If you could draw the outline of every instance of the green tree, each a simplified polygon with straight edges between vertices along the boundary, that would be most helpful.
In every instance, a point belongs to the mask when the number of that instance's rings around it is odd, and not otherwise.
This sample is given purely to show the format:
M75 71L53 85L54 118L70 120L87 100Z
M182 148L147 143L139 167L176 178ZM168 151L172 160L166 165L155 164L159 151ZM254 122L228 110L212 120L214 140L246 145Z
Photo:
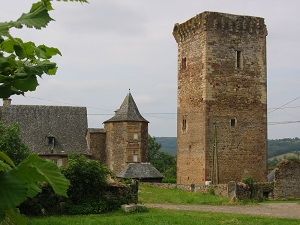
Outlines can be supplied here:
M171 178L175 179L176 177L176 158L173 156L167 153L160 151L161 145L162 144L157 143L155 137L151 137L149 134L148 139L148 161L167 178Z
M0 98L7 98L13 95L19 95L29 91L34 91L38 85L37 77L41 77L44 74L52 75L56 74L57 68L56 63L49 61L54 55L62 55L57 48L49 47L45 45L37 45L30 41L25 43L21 38L13 37L9 32L13 28L21 29L24 25L30 28L40 29L46 27L49 22L53 20L49 15L49 11L53 10L51 0L40 0L33 4L29 12L22 14L16 21L0 22ZM0 152L0 224L4 219L8 223L26 224L26 220L21 215L16 207L29 197L33 197L41 191L37 183L40 182L48 182L57 194L65 196L69 183L67 179L62 175L55 164L43 160L36 155L29 155L26 159L16 166L10 158L2 152ZM88 0L71 0L69 1L86 2Z
M57 70L57 66L55 62L50 61L51 58L56 55L61 55L60 51L56 48L44 45L37 45L31 41L27 42L23 42L21 38L11 36L10 29L15 28L20 29L24 26L31 28L41 29L47 26L49 22L53 20L49 15L49 11L53 10L51 0L41 0L31 5L32 7L28 13L23 13L16 21L0 22L0 98L7 98L13 95L24 95L25 92L30 91L34 91L38 85L37 77L40 77L44 74L51 75L55 75ZM69 0L73 1L87 2L87 0Z
M67 196L67 190L70 182L61 174L58 168L54 163L45 161L36 155L32 154L22 161L19 165L15 166L12 160L2 152L0 152L0 223L5 219L7 223L26 224L26 220L21 215L16 207L18 206L28 198L31 198L37 195L41 190L37 184L41 182L46 182L50 184L55 192L56 193L63 196Z
M68 178L71 184L68 192L69 199L75 204L80 204L87 200L91 200L98 197L103 190L107 185L107 179L109 175L112 175L110 171L104 164L100 164L99 161L93 160L87 160L85 156L81 154L70 154L68 157L68 164L61 169L62 173Z
M72 154L68 156L68 164L61 169L62 173L70 180L70 187L68 190L68 205L70 209L67 213L76 214L95 213L99 213L108 210L109 206L106 199L104 197L105 190L108 185L107 181L109 176L112 175L111 171L104 164L100 164L99 161L93 160L87 160L85 156L81 154Z
M19 124L14 123L10 125L6 126L0 121L0 147L1 151L5 153L13 161L15 165L17 165L29 155L29 149L22 141L20 137L20 129L18 125Z
M150 162L156 159L157 158L159 153L162 146L162 145L156 142L156 138L153 136L152 138L149 134L148 137L148 161Z

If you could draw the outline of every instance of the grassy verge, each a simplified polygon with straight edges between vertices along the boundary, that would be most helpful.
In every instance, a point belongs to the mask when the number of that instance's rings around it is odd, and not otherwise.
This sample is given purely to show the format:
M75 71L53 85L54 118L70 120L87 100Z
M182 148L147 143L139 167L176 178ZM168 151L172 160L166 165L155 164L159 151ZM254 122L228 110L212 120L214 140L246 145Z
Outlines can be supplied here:
M160 225L180 225L203 224L208 225L231 224L254 225L260 224L271 225L295 225L300 223L300 219L287 219L264 217L245 215L240 215L220 213L188 211L169 210L155 209L150 209L149 212L137 213L128 213L118 212L106 214L77 216L55 216L40 218L30 218L27 225L70 225L68 224L77 225L83 225L81 224L90 225L102 224L127 225L135 225L142 224L153 225L151 224Z
M140 185L139 190L139 202L144 204L145 203L153 203L178 204L201 205L219 205L228 204L228 198L226 197L217 196L208 194L189 192L178 189L171 189L157 188L145 185Z

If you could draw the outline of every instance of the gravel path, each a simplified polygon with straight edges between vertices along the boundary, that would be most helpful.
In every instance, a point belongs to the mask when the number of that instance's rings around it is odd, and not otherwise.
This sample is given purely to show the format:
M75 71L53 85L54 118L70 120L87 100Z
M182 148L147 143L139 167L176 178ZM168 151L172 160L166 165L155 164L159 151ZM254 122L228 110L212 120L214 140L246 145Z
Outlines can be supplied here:
M216 206L194 205L184 205L162 204L145 204L146 207L153 208L171 209L178 210L188 210L199 211L220 212L224 213L243 214L247 214L261 216L267 216L283 218L295 218L300 219L300 203L265 203L263 204L254 205L236 206Z

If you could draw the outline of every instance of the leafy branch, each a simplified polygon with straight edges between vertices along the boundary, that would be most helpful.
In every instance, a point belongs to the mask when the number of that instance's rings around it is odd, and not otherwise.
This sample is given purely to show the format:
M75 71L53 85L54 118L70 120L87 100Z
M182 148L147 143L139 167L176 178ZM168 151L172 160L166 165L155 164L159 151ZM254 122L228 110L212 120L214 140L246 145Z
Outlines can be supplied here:
M7 98L13 95L24 95L25 92L30 91L34 91L38 85L37 77L40 77L44 74L51 75L55 75L57 70L57 66L55 62L50 61L51 58L56 55L61 55L61 52L56 48L43 45L36 45L32 42L24 42L19 38L11 36L10 31L11 28L15 28L20 29L24 26L37 29L45 28L52 19L49 14L49 11L53 10L51 0L41 0L31 5L32 7L28 13L23 13L16 21L2 22L0 24L0 98ZM87 2L87 0L69 0L70 1L83 2ZM68 0L63 0L67 2Z

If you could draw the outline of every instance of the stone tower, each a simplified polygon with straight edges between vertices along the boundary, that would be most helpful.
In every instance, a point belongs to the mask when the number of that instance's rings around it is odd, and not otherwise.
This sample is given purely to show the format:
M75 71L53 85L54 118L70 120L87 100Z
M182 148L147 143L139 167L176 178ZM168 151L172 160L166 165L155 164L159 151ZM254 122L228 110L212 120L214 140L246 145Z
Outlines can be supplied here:
M256 17L235 15L213 12L204 12L181 24L175 24L173 34L178 44L178 107L177 130L178 139L177 162L177 184L200 184L211 180L215 183L226 183L230 181L240 181L245 175L252 176L257 181L265 181L267 170L267 88L266 65L266 42L267 30L263 18Z
M147 162L148 140L148 121L142 117L130 92L125 98L120 108L116 111L114 116L108 120L104 122L104 128L106 132L106 163L111 170L116 174L120 173L129 163L140 163Z

